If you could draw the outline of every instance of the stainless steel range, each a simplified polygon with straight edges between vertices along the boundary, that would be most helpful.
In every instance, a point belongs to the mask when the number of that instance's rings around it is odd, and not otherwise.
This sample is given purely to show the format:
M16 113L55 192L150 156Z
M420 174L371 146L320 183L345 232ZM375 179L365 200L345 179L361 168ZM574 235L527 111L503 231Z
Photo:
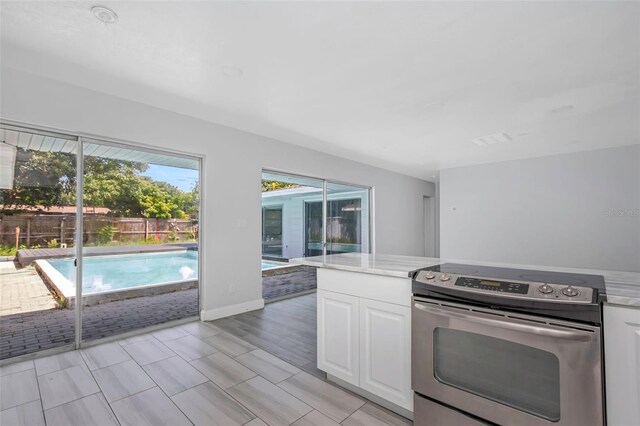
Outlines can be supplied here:
M414 391L414 419L417 426L456 426L490 424L511 425L603 425L604 421L601 322L601 305L605 298L604 278L600 276L455 264L450 263L427 268L416 273L413 280L412 329L412 387Z

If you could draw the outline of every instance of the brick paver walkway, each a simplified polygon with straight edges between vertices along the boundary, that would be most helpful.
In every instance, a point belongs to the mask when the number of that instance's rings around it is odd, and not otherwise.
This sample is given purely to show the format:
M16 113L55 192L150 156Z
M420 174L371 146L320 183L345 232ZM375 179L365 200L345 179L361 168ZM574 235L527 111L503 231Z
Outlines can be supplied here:
M157 324L198 315L198 293L196 289L182 291L149 297L144 297L102 304L84 308L83 323L83 339L91 340L110 336ZM75 314L73 310L49 309L45 310L8 314L3 313L0 319L0 359L3 359L68 344L74 342L74 330ZM297 271L263 278L263 296L266 300L275 299L316 288L316 268L305 267Z
M263 297L266 301L274 299L278 299L298 293L311 290L316 289L316 268L304 266L302 269L291 272L271 276L263 277Z
M55 309L57 305L50 292L33 267L19 268L17 263L11 261L7 262L0 262L0 316L44 310Z
M102 338L153 325L198 315L198 289L192 289L165 294L107 303L83 308L83 339L88 340ZM10 315L3 315L0 319L0 359L3 359L60 346L74 342L74 331L75 311L66 309L61 310L55 309L44 311L23 313Z

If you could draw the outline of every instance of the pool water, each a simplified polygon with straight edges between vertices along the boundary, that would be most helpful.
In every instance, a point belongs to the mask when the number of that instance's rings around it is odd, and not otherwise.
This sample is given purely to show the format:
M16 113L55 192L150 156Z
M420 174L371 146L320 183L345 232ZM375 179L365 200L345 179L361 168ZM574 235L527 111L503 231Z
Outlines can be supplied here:
M287 264L283 263L273 262L262 260L261 263L261 269L264 270L274 269L275 268L284 266Z
M105 291L132 288L148 285L182 281L198 280L198 251L171 252L83 257L83 294L99 293ZM66 278L75 284L75 278L76 270L73 259L51 259L47 261Z

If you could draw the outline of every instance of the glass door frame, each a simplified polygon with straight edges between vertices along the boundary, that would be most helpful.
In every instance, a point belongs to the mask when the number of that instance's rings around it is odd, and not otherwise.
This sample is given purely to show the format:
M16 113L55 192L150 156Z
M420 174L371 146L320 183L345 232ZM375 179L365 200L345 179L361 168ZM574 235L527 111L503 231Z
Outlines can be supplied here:
M79 134L45 126L41 126L8 119L0 118L0 125L3 129L66 140L74 142L76 147L76 151L80 149L81 143ZM77 344L79 330L77 327L77 312L80 310L74 305L74 341L50 348L33 352L29 352L15 357L6 358L16 362L33 359L42 356L48 356L76 349L78 349ZM73 251L69 251L69 257L77 257L78 249L76 244L77 242L78 230L74 229L74 246ZM80 172L77 151L75 156L76 162L75 175L77 192L77 183L80 178ZM0 365L4 365L5 359L1 359ZM77 203L76 205L76 217L77 215ZM76 287L76 296L77 294L77 286Z
M322 224L323 228L322 237L322 256L327 256L327 210L328 196L327 192L329 184L334 184L354 187L355 188L360 188L367 191L368 199L368 235L369 241L367 254L375 254L375 246L374 201L375 187L351 183L343 181L310 175L301 174L269 168L262 168L261 175L265 173L271 173L303 178L304 179L314 179L322 182Z
M16 361L67 351L74 348L78 349L119 339L122 335L116 335L92 341L82 341L82 282L83 250L84 178L84 143L96 143L114 147L184 158L197 161L199 166L198 175L199 194L198 219L198 308L199 318L202 314L204 295L203 279L205 270L204 261L204 244L205 216L204 212L205 198L205 155L189 153L176 150L159 148L147 144L80 132L66 131L55 128L1 118L0 123L3 127L21 131L67 138L77 143L76 154L76 216L74 242L74 254L76 261L76 278L74 324L75 343L70 343L53 349L16 356ZM168 322L150 328L163 328ZM143 332L145 328L134 330L130 333Z
M83 226L84 214L84 145L90 143L145 152L183 158L197 161L199 166L198 173L199 196L198 221L198 317L201 317L203 309L202 302L204 298L203 284L204 266L203 258L204 250L204 195L204 155L190 154L179 151L166 149L159 149L145 144L83 133L79 133L78 138L78 165L76 219L76 229L80 231L76 233L76 238L80 237L80 244L76 245L77 266L76 271L76 283L82 283L83 249L82 240L84 232ZM76 285L76 300L81 302L75 304L80 309L76 309L76 349L92 346L121 338L120 335L116 335L99 339L88 341L82 339L82 323L83 319L82 310L82 285ZM151 326L151 328L161 327L170 322ZM134 334L146 328L141 328L130 331Z

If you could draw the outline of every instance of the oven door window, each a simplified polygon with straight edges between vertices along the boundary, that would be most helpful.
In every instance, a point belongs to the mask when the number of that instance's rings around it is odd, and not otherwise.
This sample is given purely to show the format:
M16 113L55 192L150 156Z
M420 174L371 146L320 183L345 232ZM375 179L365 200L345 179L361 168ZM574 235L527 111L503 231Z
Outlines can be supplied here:
M560 420L560 383L559 360L554 354L529 346L475 333L444 328L435 328L434 333L434 375L439 382L554 422Z

